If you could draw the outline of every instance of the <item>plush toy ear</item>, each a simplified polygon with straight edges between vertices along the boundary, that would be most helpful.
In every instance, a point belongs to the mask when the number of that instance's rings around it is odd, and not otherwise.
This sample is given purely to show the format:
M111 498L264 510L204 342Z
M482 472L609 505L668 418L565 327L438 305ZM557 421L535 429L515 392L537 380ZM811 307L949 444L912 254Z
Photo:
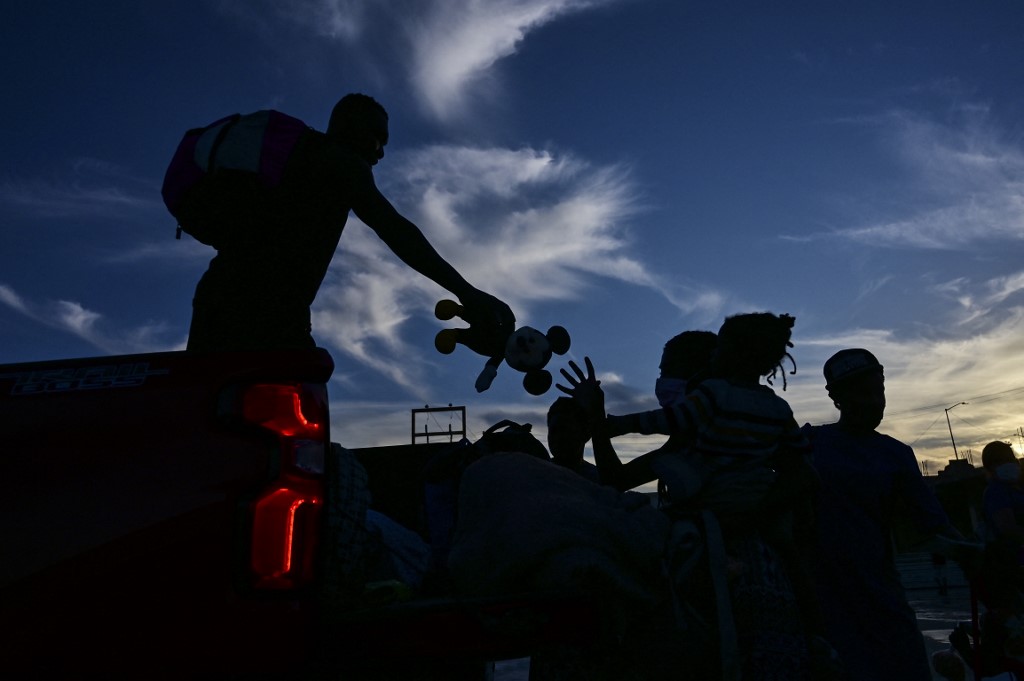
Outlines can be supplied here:
M538 396L547 392L551 386L553 381L551 373L546 370L535 370L526 373L523 380L524 387L528 393Z
M436 334L434 342L436 350L444 354L450 354L454 352L460 332L456 329L443 329Z
M551 347L551 351L556 354L563 355L570 349L571 340L567 330L561 326L552 326L547 333L547 338Z
M435 307L435 317L440 320L449 320L457 316L461 316L464 309L460 304L453 300L445 299L438 302Z

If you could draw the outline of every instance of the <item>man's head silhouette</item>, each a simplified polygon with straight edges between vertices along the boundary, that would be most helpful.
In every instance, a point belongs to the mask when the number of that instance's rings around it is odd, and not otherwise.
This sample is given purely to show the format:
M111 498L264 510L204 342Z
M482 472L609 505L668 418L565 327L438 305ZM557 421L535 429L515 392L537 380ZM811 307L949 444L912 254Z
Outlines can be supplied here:
M884 368L873 354L863 348L850 348L838 351L827 360L823 368L827 392L840 412L840 424L849 430L860 432L870 432L879 426L883 418L886 405L884 378Z
M388 141L388 115L383 106L370 96L359 93L352 93L345 96L337 103L332 111L327 130L329 136L350 147L370 165L375 165L384 155L384 147Z

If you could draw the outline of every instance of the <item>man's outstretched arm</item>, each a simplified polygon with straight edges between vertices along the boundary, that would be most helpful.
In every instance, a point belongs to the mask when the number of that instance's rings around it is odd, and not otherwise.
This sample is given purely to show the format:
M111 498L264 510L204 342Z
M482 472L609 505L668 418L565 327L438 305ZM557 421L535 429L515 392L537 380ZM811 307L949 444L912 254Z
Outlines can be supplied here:
M457 296L466 310L467 319L471 324L478 323L502 328L502 338L515 329L515 317L508 305L495 297L474 287L438 253L416 225L401 215L375 187L372 192L352 208L358 218L373 229L395 255L410 267Z

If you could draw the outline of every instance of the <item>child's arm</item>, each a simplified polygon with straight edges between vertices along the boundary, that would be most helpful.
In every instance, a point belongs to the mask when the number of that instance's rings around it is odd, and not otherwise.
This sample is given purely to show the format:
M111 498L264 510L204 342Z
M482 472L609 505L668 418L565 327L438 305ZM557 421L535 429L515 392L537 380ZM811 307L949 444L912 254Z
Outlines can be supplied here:
M623 415L608 415L606 419L608 432L612 437L629 433L674 435L688 437L694 437L701 428L706 426L715 410L713 398L708 387L701 383L682 400L654 410Z
M605 411L604 395L596 378L593 365L589 357L584 357L587 370L586 376L575 362L570 361L569 366L576 373L575 378L564 369L559 371L573 388L568 388L559 384L557 388L579 402L587 414L591 430L591 441L595 460L599 473L601 484L612 486L621 491L628 490L655 479L655 475L650 467L650 460L654 452L646 454L625 464L621 462L611 442Z

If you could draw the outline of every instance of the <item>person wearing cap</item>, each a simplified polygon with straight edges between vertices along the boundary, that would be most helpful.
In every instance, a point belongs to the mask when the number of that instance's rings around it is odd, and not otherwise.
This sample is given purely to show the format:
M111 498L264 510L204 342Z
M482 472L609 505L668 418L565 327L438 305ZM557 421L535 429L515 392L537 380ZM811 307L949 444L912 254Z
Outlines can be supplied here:
M928 681L932 678L924 642L914 613L907 601L896 569L891 535L901 504L918 530L926 535L962 540L924 480L911 447L876 430L881 423L886 405L883 366L870 351L858 348L840 350L824 363L827 393L840 413L837 423L803 427L812 445L814 465L822 482L817 495L817 550L815 560L815 576L828 639L835 646L853 681Z

